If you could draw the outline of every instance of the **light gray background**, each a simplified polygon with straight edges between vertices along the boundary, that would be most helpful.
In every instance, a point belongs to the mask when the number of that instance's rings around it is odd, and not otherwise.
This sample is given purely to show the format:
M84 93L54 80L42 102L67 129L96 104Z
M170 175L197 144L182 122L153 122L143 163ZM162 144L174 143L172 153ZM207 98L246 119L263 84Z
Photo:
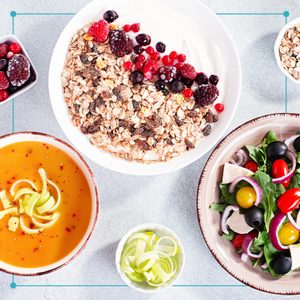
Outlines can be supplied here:
M196 213L196 194L198 179L204 163L208 155L188 167L171 174L153 177L136 177L119 174L105 169L90 162L101 190L101 213L97 228L84 253L68 266L50 275L35 278L15 277L18 284L46 283L69 284L122 284L114 265L114 254L117 242L127 230L138 224L146 222L157 222L169 226L181 237L186 249L186 267L178 284L240 284L236 280L224 271L211 255L200 234ZM239 106L234 120L230 126L230 130L249 119L267 113L284 111L284 77L277 68L273 55L273 44L277 33L284 24L284 16L222 16L221 18L231 32L239 50L242 66L242 92ZM34 89L22 96L17 98L15 104L15 131L29 130L46 132L66 140L55 119L50 106L47 83L47 75L51 53L59 35L71 16L17 16L15 24L16 34L23 42L38 70L40 79ZM33 287L18 287L14 290L10 288L11 276L3 273L0 276L0 299L156 299L280 299L284 297L265 294L247 287L197 287L174 287L158 295L148 296L136 292L128 288L77 288L63 287L55 288ZM0 2L0 35L11 33L11 22L10 11L25 12L76 12L88 2L88 0L65 1L53 0L6 0ZM204 0L215 12L277 12L290 11L289 21L299 15L299 1L275 0ZM0 135L11 132L12 104L8 103L0 107ZM299 87L289 81L289 95L288 112L299 112L298 95Z

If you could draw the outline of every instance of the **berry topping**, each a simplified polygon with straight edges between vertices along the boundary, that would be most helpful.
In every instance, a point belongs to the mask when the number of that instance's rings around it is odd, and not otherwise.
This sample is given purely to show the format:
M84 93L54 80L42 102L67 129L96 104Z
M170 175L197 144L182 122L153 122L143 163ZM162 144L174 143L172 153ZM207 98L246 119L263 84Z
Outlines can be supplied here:
M216 103L214 107L217 112L220 113L224 110L224 105L221 103L217 103L217 105Z
M138 44L142 46L146 46L150 44L151 42L151 37L149 35L145 34L139 34L136 36L136 40Z
M143 61L137 61L135 65L135 68L138 70L142 69L144 65Z
M185 98L191 98L193 95L193 91L189 88L187 88L183 90L183 94Z
M3 58L4 59L0 59L0 70L5 70L7 66L7 60Z
M9 82L6 75L4 71L0 71L0 90L4 90L8 88L10 83Z
M151 57L151 59L155 61L159 61L160 59L160 54L157 52L153 52L150 57Z
M21 50L21 46L17 43L12 43L9 48L10 50L11 51L15 54L20 53L22 49Z
M137 57L137 61L144 62L145 60L145 56L143 54L139 54Z
M150 55L154 53L154 48L152 46L148 46L146 49L146 53Z
M182 68L183 64L179 62L175 64L175 67L178 69L176 70L180 70Z
M133 49L133 43L132 41L124 31L120 30L114 30L109 32L109 43L111 50L116 56L121 57L131 53Z
M140 24L139 23L135 23L130 26L130 30L136 33L140 31Z
M112 23L113 22L119 17L117 13L113 10L110 10L106 11L103 15L103 19L109 23Z
M211 75L209 78L209 83L213 85L217 85L219 81L219 77L215 75Z
M100 42L104 42L107 38L109 31L109 26L106 20L101 20L97 22L96 22L90 26L87 33L92 36L95 41Z
M165 94L165 96L169 94L169 90L167 89L163 89L162 92L164 96Z
M7 54L7 58L10 59L14 56L14 53L11 51L10 50Z
M7 91L5 90L0 90L0 102L1 102L7 99L9 95Z
M159 41L156 45L156 50L160 53L161 53L165 52L166 46L164 43L160 42Z
M135 45L137 46L134 46L134 53L136 54L140 54L144 52L146 50L144 48L139 45Z
M1 44L0 45L0 58L4 57L6 56L8 52L8 48L9 48L7 44L5 43Z
M173 52L170 52L169 56L171 60L175 60L176 59L178 55L176 51L171 51Z
M179 80L175 80L172 84L171 88L172 92L177 93L179 93L183 91L184 90L184 86L183 82L182 82Z
M11 60L9 61L7 71L7 76L12 86L20 86L22 85L29 79L30 75L30 63L28 59L22 54L15 54Z
M143 81L144 77L142 72L138 70L136 70L132 72L130 76L130 80L131 80L133 84L141 84Z
M131 61L127 61L123 63L124 69L127 71L131 70L133 66L133 63Z
M186 55L184 54L179 54L177 57L178 61L180 62L184 62L186 59Z
M125 32L129 32L130 30L130 25L129 24L125 24L123 27L123 29Z
M155 82L155 86L158 91L160 91L164 89L165 89L166 85L166 83L162 80L160 79Z
M206 74L202 72L200 73L196 76L195 81L198 85L208 84L208 78Z
M197 75L195 68L191 65L187 63L184 63L182 66L180 71L181 71L182 76L183 76L189 79L194 80Z
M173 64L173 60L171 59L170 58L168 55L166 55L162 57L162 63L166 66L172 66Z
M219 92L216 86L214 85L203 85L194 91L194 96L196 103L203 107L209 105L211 105L217 98L219 94Z
M158 73L159 78L165 82L173 82L176 77L177 71L175 67L165 66L163 66L159 68Z
M185 85L189 88L193 85L194 82L195 81L188 78L182 77L181 79Z

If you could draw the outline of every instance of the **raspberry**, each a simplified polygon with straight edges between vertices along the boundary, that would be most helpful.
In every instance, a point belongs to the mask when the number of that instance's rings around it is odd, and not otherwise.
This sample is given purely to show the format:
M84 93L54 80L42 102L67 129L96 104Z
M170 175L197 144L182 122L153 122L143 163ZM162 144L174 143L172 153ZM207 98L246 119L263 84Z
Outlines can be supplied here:
M196 76L195 81L198 85L208 84L208 78L206 74L202 72L200 73Z
M187 63L184 63L181 68L181 73L184 77L194 80L197 75L195 68L191 65Z
M123 63L124 69L127 71L131 70L133 66L133 63L131 61L127 61Z
M177 57L178 61L182 63L183 62L186 60L186 55L184 54L179 54Z
M169 55L169 56L171 60L175 60L176 59L178 55L176 51L171 51Z
M96 22L90 26L90 27L87 33L92 36L95 41L100 42L104 42L107 38L109 31L109 26L108 22L104 20L99 20L101 21Z
M193 91L189 88L187 88L183 90L183 93L184 97L189 98L191 98L193 95Z
M21 46L17 43L12 43L9 48L10 48L10 52L11 51L15 54L16 54L20 52L21 52Z
M219 81L219 77L215 75L211 75L209 78L209 82L213 85L217 85Z
M159 78L165 82L172 82L176 78L177 72L176 68L174 67L167 66L163 66L159 68L158 73Z
M216 103L214 107L217 112L220 113L224 110L224 105L221 103L217 103L217 105Z
M6 75L4 71L0 71L0 90L4 90L8 88L9 86L9 82Z
M1 44L0 45L0 58L4 57L6 56L8 52L8 48L9 48L7 44L5 43Z
M196 103L203 107L211 104L216 100L219 95L219 92L216 86L214 85L203 85L194 91L194 96Z
M30 75L30 63L28 59L22 54L15 54L11 60L9 61L7 71L7 76L12 86L21 86L29 79Z
M1 102L7 99L9 96L8 92L5 90L0 90L0 102Z
M140 30L140 24L139 23L135 23L130 26L130 30L134 32L135 33L139 32Z
M173 62L168 55L166 55L162 57L162 63L166 66L172 66Z
M113 30L109 32L109 43L111 50L116 56L121 57L131 53L133 50L133 42L125 32L121 30Z
M123 27L123 29L125 32L129 32L130 30L130 25L129 24L125 24Z
M166 46L164 43L160 42L159 41L156 45L156 50L160 53L161 53L165 52Z

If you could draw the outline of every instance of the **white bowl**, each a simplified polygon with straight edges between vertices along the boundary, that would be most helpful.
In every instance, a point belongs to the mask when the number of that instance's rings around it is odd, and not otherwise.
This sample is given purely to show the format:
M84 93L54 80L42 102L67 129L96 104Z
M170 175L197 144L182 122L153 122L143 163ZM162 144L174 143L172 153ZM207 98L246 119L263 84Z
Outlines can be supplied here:
M147 223L136 226L132 229L126 233L119 243L116 251L115 260L117 270L119 274L125 283L132 288L138 291L145 293L156 293L161 291L175 284L175 283L180 277L182 273L185 263L185 254L184 250L183 245L178 236L170 229L165 226L153 223ZM157 288L133 282L127 277L120 267L121 255L124 247L129 237L133 234L137 232L143 232L145 231L152 231L156 233L160 236L169 236L174 239L177 243L180 249L180 255L178 261L178 270L174 277L168 282L164 285Z
M0 44L8 41L10 42L14 42L18 43L21 47L24 54L28 59L33 70L36 76L36 79L24 87L21 87L20 90L19 90L11 95L5 100L1 102L0 101L0 105L4 104L4 103L8 102L12 99L13 99L22 94L33 87L36 83L38 80L38 74L26 50L21 42L15 35L9 34L10 35L5 35L0 37Z
M133 175L155 175L170 172L185 167L198 159L211 149L216 142L222 137L229 125L235 113L239 101L241 81L241 73L238 53L230 34L218 17L206 6L197 0L190 0L188 5L183 1L177 0L151 1L127 0L94 0L88 4L75 15L67 25L61 34L54 49L49 70L49 92L52 105L56 118L65 134L79 151L100 165L112 170ZM77 128L71 122L63 96L63 92L61 84L61 76L69 43L76 32L86 24L100 18L106 9L115 9L120 17L117 21L123 24L131 24L137 21L141 22L142 30L150 34L155 41L161 40L166 43L169 51L173 49L187 54L188 61L210 74L214 73L220 76L219 86L221 93L220 100L224 102L225 108L209 136L202 139L195 148L167 162L144 164L136 162L131 162L117 158L106 152L100 150L91 144L85 135Z
M46 134L33 132L18 132L0 137L0 148L1 148L14 143L28 141L33 141L50 144L58 148L72 158L83 173L88 183L91 194L92 204L92 210L89 225L79 244L66 256L60 260L52 264L46 266L33 268L27 268L17 267L0 261L0 270L12 274L23 276L33 276L46 274L64 266L67 264L81 253L85 247L95 227L99 212L99 192L95 178L90 168L82 156L72 147L63 141L55 137Z
M284 68L281 61L279 49L281 41L286 31L293 27L294 25L299 24L300 24L300 17L299 17L286 24L280 31L276 39L274 46L274 52L277 64L279 68L287 78L298 84L300 84L300 80L297 80L290 74Z

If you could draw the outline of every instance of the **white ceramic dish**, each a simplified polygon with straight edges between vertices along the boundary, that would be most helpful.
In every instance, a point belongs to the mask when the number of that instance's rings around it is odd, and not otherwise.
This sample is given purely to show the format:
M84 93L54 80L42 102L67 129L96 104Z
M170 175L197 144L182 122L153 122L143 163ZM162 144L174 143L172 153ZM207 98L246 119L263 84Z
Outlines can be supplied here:
M90 189L92 201L92 211L89 225L84 236L82 238L80 242L73 251L62 259L50 265L36 268L23 268L10 265L1 261L0 262L0 270L9 273L24 276L35 276L49 273L68 264L72 260L83 251L95 227L99 212L99 192L96 181L92 172L82 156L72 147L63 141L54 137L42 133L30 132L21 132L10 134L0 137L0 148L8 145L14 143L26 141L35 141L49 144L58 148L71 157L82 171L86 178Z
M5 35L0 37L0 44L7 41L11 42L15 42L19 44L21 47L23 52L28 59L34 72L35 72L36 78L36 79L27 85L23 88L9 96L7 99L1 102L0 101L0 105L1 105L8 102L12 99L13 99L22 94L33 87L36 83L38 80L38 74L26 50L21 42L15 35L9 34L10 35Z
M112 170L133 175L155 175L170 172L182 168L198 159L211 149L216 142L223 136L235 113L239 100L241 81L241 74L239 58L235 45L227 29L216 15L206 6L197 0L190 0L188 5L183 1L175 0L154 1L122 0L94 0L77 13L70 21L61 34L54 49L49 70L49 93L53 109L57 120L66 135L78 150L100 165ZM221 92L220 101L224 102L225 110L220 116L220 120L216 123L210 136L203 138L195 149L187 152L182 155L167 162L148 164L130 162L116 158L106 152L102 151L91 145L87 138L71 122L64 100L60 77L64 64L66 54L70 40L79 29L88 23L99 19L107 9L115 9L120 17L117 21L121 24L140 22L143 30L152 36L153 41L164 41L167 45L167 50L175 50L187 54L188 61L209 74L217 74L221 78L219 86Z
M132 288L138 291L146 293L155 293L160 292L173 285L180 277L182 273L185 263L185 254L184 250L183 245L178 236L170 229L165 226L153 223L146 223L137 226L132 229L126 233L119 243L116 251L115 260L117 270L119 274L125 283ZM121 269L120 266L121 255L124 247L128 238L134 233L139 232L143 232L146 231L152 231L156 233L161 236L165 236L164 235L172 237L177 243L181 251L178 262L178 270L176 274L169 282L164 285L160 287L156 288L149 286L143 285L130 281Z
M274 52L277 64L279 68L283 73L286 76L295 83L300 84L300 80L297 80L290 74L285 70L282 64L279 51L279 47L282 39L287 30L293 27L294 25L299 24L300 24L300 17L299 17L286 24L280 31L276 39L274 46Z

